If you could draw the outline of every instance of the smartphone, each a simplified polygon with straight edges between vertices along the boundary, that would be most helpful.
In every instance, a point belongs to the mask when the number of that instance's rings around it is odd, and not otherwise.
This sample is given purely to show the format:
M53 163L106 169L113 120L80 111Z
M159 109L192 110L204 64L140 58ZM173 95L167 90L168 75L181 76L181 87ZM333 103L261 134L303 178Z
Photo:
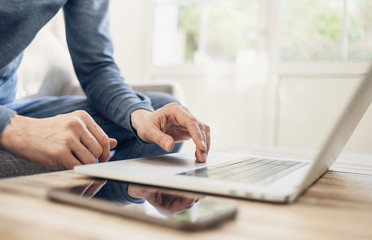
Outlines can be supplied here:
M117 215L136 220L139 220L184 230L199 230L213 227L234 218L237 213L237 209L236 204L232 201L217 199L213 197L197 194L151 187L118 181L97 179L88 184L65 188L58 188L52 189L47 193L50 200L97 210Z

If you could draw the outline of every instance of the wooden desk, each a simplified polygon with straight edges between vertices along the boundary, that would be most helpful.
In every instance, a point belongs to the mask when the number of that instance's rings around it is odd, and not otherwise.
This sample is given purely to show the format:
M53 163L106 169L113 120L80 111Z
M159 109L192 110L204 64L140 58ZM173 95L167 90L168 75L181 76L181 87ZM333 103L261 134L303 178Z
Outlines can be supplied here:
M47 190L52 187L61 186L77 185L88 181L85 177L75 174L70 171L7 179L0 181L0 239L8 240L13 239L134 239L233 239L372 239L372 155L360 155L344 154L334 165L331 170L309 189L294 205L284 205L238 200L239 212L236 219L215 229L199 232L186 232L153 225L81 208L51 202L46 199Z

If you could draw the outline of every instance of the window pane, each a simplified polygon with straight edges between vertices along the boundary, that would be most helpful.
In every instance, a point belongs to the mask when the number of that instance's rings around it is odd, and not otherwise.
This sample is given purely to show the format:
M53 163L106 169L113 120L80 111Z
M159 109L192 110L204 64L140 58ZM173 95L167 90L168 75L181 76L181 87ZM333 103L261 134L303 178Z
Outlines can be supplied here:
M349 60L372 59L372 0L366 0L283 0L282 24L281 41L280 43L281 59L285 61L335 60Z
M250 63L256 63L258 56L257 46L258 42L257 28L258 22L259 9L257 0L253 0L249 1L245 0L211 0L209 1L167 1L169 2L158 1L155 8L154 25L153 63L156 65L169 65L189 62L193 63L228 62L249 64Z
M348 3L349 27L349 32L348 36L349 40L349 45L348 54L350 59L372 59L372 0L365 0L351 1L349 0Z
M326 59L340 59L342 51L342 36L343 14L343 0L283 0L281 47L281 59L285 61L311 60Z

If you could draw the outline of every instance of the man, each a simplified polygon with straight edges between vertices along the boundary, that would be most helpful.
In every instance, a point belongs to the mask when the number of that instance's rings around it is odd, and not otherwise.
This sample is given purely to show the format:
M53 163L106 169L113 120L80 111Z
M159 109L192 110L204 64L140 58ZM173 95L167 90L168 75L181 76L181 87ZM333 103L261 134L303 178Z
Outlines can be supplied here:
M113 59L112 43L109 34L108 0L54 0L46 1L0 0L0 148L0 176L5 177L65 169L70 169L77 165L95 163L97 158L102 163L109 159L110 149L115 148L114 160L155 155L179 150L181 141L192 138L196 146L195 157L202 162L206 161L210 145L210 131L208 126L200 122L191 115L187 109L176 103L174 99L165 94L155 93L144 95L136 93L124 82L119 70ZM60 8L63 8L65 20L67 42L76 74L87 97L48 97L25 103L14 102L17 81L16 72L22 58L22 53L42 27L57 13Z

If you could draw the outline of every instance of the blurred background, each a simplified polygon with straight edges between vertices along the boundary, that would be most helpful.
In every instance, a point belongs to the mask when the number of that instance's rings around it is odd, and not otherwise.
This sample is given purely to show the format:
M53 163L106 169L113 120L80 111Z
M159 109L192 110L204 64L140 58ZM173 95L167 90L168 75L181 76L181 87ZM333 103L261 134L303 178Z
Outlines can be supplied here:
M366 72L372 57L372 0L284 0L278 1L260 0L114 0L111 3L112 35L115 46L115 57L127 81L149 81L156 82L171 81L180 85L184 93L184 103L197 117L211 126L212 132L212 149L217 150L229 150L240 147L257 145L304 148L314 148L320 145L355 86ZM372 152L372 113L369 109L347 146L347 151L360 152ZM192 148L191 144L186 144L185 149Z
M232 150L248 146L276 146L286 148L315 148L320 145L355 87L367 71L372 58L372 0L202 0L112 0L110 9L111 19L111 31L114 44L115 58L126 80L133 83L150 82L172 82L182 89L183 94L180 100L187 106L194 115L212 127L212 150ZM346 147L346 151L372 153L372 110L369 109ZM193 150L193 143L189 142L184 145L184 150Z

